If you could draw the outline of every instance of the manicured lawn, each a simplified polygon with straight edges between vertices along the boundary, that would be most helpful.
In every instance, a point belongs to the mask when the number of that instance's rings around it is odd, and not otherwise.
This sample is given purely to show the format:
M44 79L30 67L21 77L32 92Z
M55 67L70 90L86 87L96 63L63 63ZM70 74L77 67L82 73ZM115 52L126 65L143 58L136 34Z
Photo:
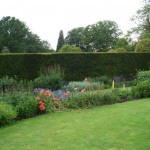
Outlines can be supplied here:
M98 107L91 109L77 110L73 110L69 112L57 112L53 114L49 114L15 123L14 125L8 126L0 129L0 150L150 150L150 99L143 99L145 100L140 100L106 106Z

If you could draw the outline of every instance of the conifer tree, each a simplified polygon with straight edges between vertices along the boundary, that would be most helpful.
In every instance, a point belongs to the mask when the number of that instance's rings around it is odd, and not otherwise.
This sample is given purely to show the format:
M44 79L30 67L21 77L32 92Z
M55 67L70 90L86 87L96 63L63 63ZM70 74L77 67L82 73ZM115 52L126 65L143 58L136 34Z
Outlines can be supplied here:
M64 44L64 37L63 32L64 31L60 30L59 36L57 44L57 49L56 50L58 53L59 49L61 49Z

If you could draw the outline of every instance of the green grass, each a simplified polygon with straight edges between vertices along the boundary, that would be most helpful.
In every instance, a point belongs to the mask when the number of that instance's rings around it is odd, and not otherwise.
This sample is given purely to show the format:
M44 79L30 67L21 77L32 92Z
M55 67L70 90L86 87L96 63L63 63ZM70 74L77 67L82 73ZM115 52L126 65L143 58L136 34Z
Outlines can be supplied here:
M69 112L58 112L51 114L41 116L18 122L10 126L5 127L0 129L0 150L150 150L150 99L144 99L142 100L134 101L118 104L104 106L91 109L77 110L73 110Z

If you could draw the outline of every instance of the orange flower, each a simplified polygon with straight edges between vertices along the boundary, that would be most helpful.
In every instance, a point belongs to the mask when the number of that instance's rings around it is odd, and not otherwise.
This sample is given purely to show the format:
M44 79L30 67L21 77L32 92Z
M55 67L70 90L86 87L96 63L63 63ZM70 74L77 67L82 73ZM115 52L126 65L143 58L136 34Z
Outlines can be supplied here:
M59 101L59 99L57 98L53 98L54 101Z
M43 111L44 109L45 111L45 109L44 105L40 105L39 108L39 109Z
M81 90L81 94L85 92L87 90L85 88Z
M44 94L44 90L40 90L40 95L43 95Z

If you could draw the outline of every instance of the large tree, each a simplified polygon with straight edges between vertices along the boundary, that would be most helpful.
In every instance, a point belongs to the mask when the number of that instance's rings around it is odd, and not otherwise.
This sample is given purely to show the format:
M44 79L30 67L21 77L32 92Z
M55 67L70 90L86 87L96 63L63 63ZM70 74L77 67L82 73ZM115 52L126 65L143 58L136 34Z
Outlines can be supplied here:
M25 41L29 34L29 28L25 25L26 24L22 22L14 17L6 16L8 17L3 17L0 21L0 39L2 40L0 40L2 47L6 47L9 48L10 52L25 52L26 50L26 45Z
M20 52L18 53L29 52L45 52L48 50L47 48L45 49L44 43L39 37L37 34L33 34L30 30L26 25L25 23L14 17L6 16L8 17L3 17L0 21L0 51L1 51L5 48L9 49L9 51L13 53Z
M73 45L77 47L79 47L83 50L81 51L86 51L86 50L83 43L83 38L84 34L83 36L84 27L77 27L79 28L75 28L69 31L65 39L65 44Z
M64 35L62 30L60 30L58 41L56 51L60 51L58 50L61 49L61 48L64 44L65 43L64 40Z
M84 30L84 39L83 37L84 43L85 48L86 46L87 51L94 51L99 52L108 51L110 49L114 48L115 45L118 38L121 33L116 22L112 21L108 21L107 20L103 21L100 21L95 24L87 26Z
M134 28L132 28L132 32L130 33L136 33L138 37L138 38L142 39L143 38L150 38L150 0L143 0L142 7L138 10L134 16L133 15L132 21L136 24Z

